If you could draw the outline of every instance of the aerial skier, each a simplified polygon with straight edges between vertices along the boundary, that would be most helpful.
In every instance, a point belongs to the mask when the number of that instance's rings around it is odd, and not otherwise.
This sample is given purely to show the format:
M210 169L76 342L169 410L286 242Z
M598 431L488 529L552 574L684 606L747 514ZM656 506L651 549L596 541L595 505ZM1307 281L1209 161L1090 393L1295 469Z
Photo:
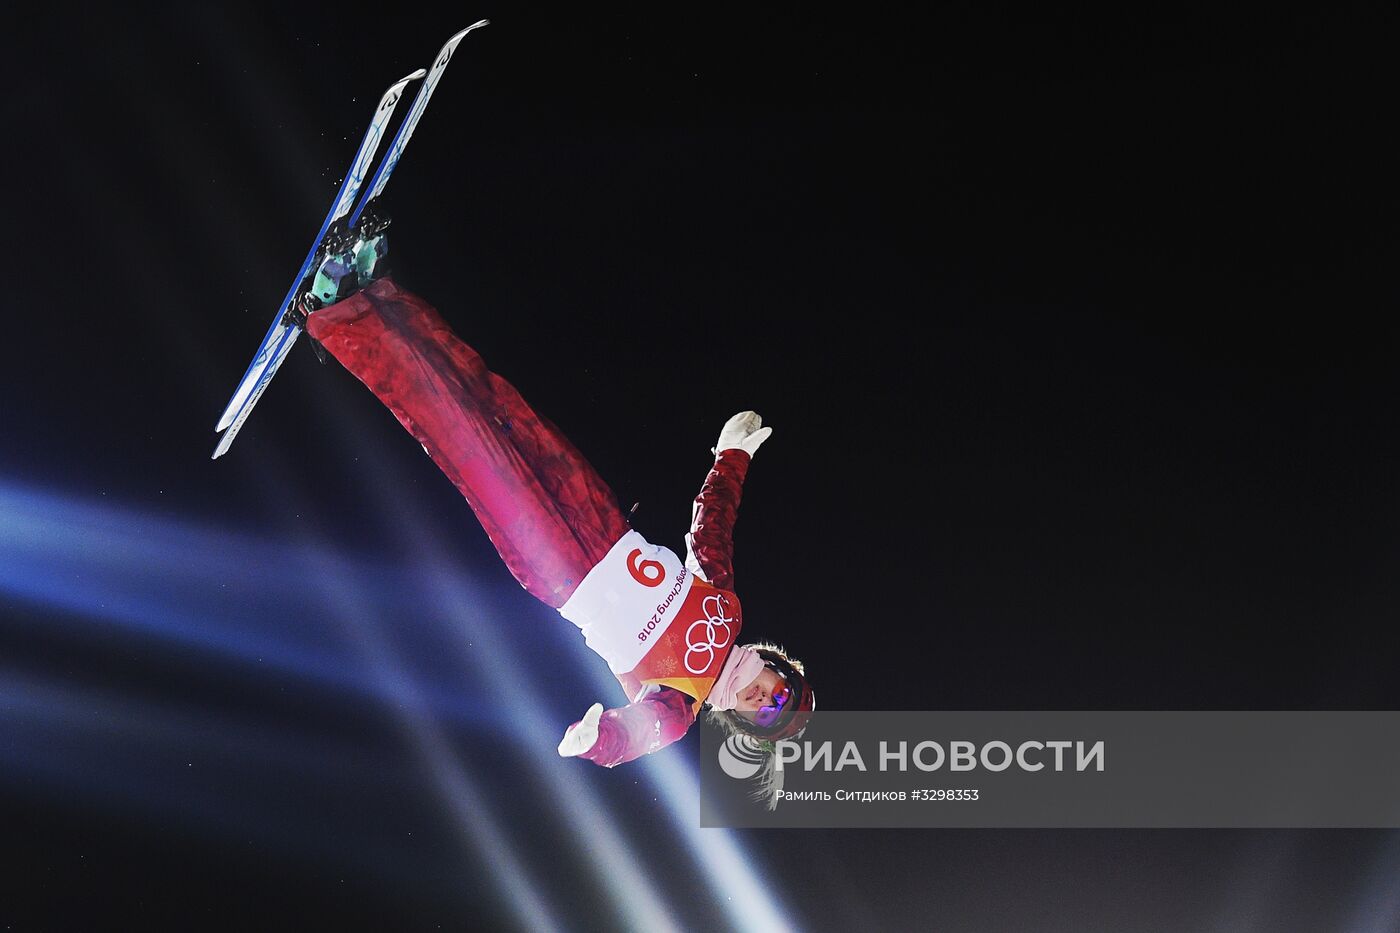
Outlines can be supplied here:
M750 459L772 432L752 410L726 420L713 449L714 460L693 507L685 558L647 541L631 527L606 484L569 440L459 338L425 300L399 287L387 272L387 218L379 199L459 42L488 21L481 20L451 35L428 67L408 73L385 89L335 200L272 325L215 427L223 434L212 456L224 455L300 333L306 331L322 359L327 351L376 394L465 497L510 571L525 589L579 627L588 646L608 663L628 702L608 711L598 702L564 732L558 753L612 767L673 743L687 732L701 711L769 763L759 777L760 794L777 785L771 742L800 734L816 704L801 663L773 644L737 644L743 616L733 583L732 532ZM418 80L421 88L375 173L368 172L404 88Z
M378 397L466 498L511 573L526 590L580 628L587 645L607 662L629 702L609 710L598 702L565 731L557 752L611 767L666 746L685 734L703 708L720 727L766 743L800 733L816 703L801 663L773 644L737 644L743 618L734 587L732 536L743 483L753 456L772 431L753 410L738 413L725 422L712 449L714 461L693 504L684 562L670 549L647 542L628 522L607 485L572 443L450 329L433 307L385 275L349 297L306 315L305 331Z

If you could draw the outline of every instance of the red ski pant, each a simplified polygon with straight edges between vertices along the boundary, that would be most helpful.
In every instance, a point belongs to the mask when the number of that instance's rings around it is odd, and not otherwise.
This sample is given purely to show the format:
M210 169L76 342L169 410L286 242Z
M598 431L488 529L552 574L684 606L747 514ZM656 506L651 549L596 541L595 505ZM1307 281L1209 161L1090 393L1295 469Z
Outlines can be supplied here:
M383 402L465 497L512 574L526 590L553 608L563 605L585 575L629 529L612 492L586 460L550 421L535 412L505 379L489 371L477 353L459 339L428 303L384 278L346 300L310 314L306 330Z

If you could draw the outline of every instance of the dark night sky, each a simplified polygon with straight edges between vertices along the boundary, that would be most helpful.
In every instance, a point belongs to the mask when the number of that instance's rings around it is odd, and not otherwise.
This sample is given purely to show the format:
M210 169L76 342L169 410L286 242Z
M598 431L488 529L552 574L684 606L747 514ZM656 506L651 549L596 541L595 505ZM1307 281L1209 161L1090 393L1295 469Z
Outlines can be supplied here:
M463 501L352 377L298 346L226 458L210 462L214 424L308 245L383 85L427 61L446 35L484 16L445 76L388 190L397 274L592 458L649 539L677 548L716 433L731 412L754 407L776 431L754 462L736 535L738 588L752 635L782 641L807 663L827 709L1397 709L1400 638L1400 466L1397 359L1396 11L1379 6L1330 15L1027 15L994 5L858 15L789 4L553 11L456 5L439 13L356 14L344 5L142 5L134 11L44 4L6 36L6 329L0 483L11 506L21 493L243 541L320 548L383 576L388 595L368 612L422 684L456 689L485 728L444 725L445 743L533 863L556 866L544 896L575 929L623 927L582 866L602 857L531 792L529 755L498 739L523 701L480 686L435 653L436 621L406 585L429 539L493 595L484 622L516 640L527 701L560 730L597 698L544 611L512 583ZM106 623L75 576L68 600L36 596L13 561L0 592L0 920L18 929L509 929L495 858L454 836L384 703L290 674L260 674L195 648L224 588L276 565L249 545L215 555L232 577L156 588L191 616L159 635ZM905 831L736 832L802 929L1367 931L1373 879L1400 871L1394 833L1353 831ZM624 769L579 774L687 925L725 927L713 894L668 841L661 808ZM43 707L45 696L163 709L184 724L162 741ZM197 787L160 773L161 756L217 769L191 738L254 735L252 756ZM264 741L343 748L375 782L267 764ZM326 603L308 596L272 627L332 638ZM283 587L314 589L290 564ZM94 555L116 549L89 529Z

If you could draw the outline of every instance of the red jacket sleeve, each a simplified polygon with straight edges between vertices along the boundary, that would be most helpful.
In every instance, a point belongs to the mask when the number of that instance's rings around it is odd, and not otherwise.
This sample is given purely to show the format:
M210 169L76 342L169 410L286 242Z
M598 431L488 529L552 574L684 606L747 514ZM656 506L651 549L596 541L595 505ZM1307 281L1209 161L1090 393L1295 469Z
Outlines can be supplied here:
M732 536L743 484L751 459L747 452L737 448L720 451L693 505L691 530L686 536L687 550L686 567L717 588L733 591Z
M608 768L630 761L670 744L683 736L695 719L690 698L680 691L664 686L626 706L606 711L598 722L599 733L594 745L580 756Z

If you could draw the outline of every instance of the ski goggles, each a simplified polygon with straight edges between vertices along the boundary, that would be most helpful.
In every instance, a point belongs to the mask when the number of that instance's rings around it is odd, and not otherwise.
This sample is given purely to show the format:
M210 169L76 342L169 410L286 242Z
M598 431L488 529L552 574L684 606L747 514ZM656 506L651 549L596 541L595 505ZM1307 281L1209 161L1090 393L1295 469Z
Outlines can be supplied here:
M758 726L766 728L775 724L782 715L784 707L792 698L793 692L785 679L782 686L773 691L770 703L759 708L754 715L754 721Z

